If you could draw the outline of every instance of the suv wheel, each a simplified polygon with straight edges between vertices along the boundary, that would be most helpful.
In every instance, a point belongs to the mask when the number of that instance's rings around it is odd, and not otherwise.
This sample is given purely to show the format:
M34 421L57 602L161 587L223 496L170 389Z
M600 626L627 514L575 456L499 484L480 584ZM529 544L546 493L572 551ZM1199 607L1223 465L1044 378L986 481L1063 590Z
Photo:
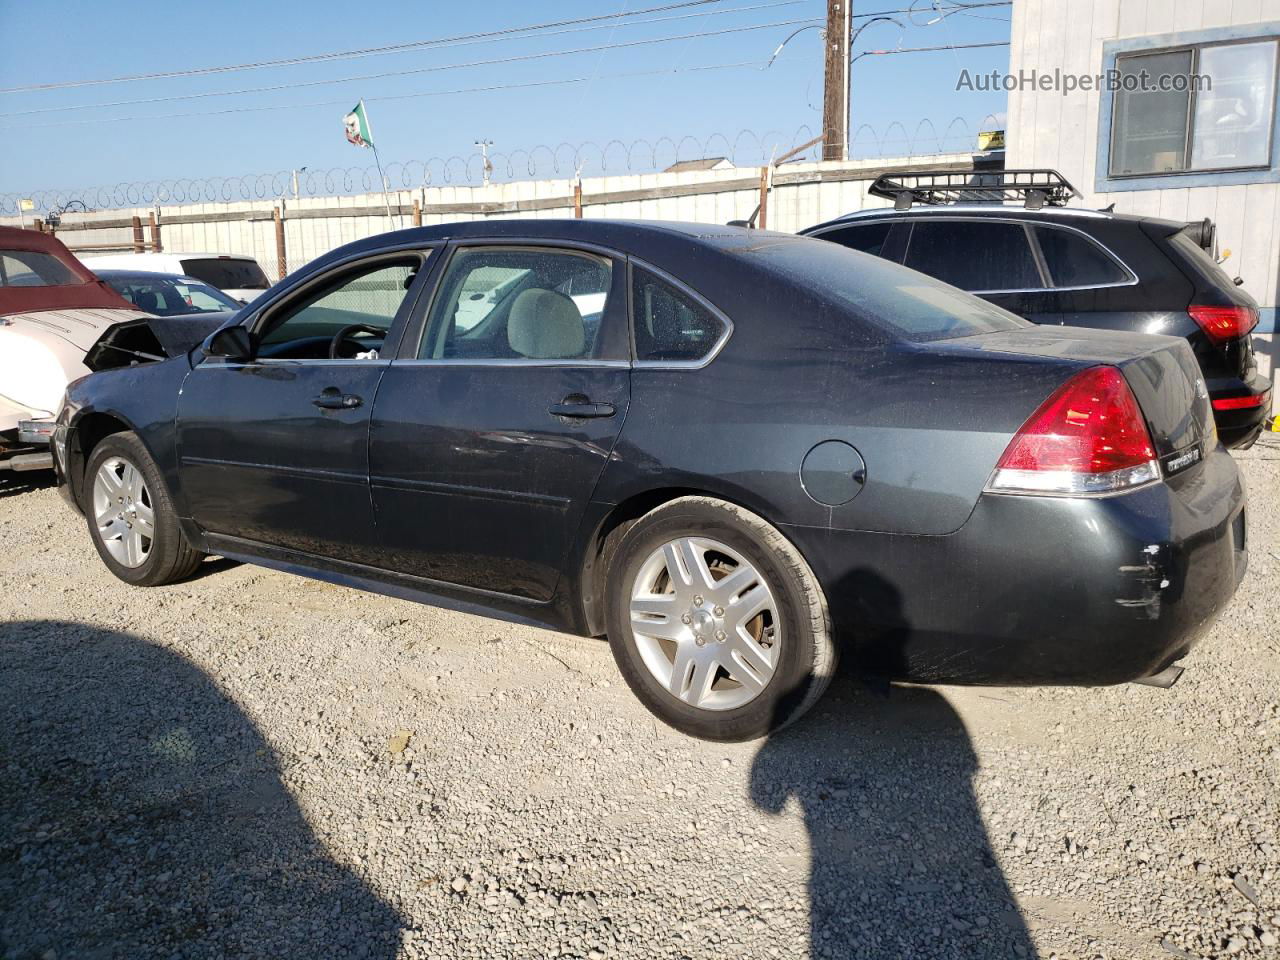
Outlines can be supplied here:
M663 505L637 521L621 540L608 569L608 620L610 645L623 676L640 700L663 721L686 734L719 741L750 740L773 732L798 718L819 698L831 679L836 661L824 596L809 566L785 537L761 518L737 506L710 498L688 497Z

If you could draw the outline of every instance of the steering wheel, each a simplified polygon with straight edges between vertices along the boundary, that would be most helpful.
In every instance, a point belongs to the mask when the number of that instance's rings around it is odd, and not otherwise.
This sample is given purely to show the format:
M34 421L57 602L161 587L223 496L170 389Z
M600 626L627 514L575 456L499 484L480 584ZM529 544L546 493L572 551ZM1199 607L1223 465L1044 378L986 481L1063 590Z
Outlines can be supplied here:
M328 354L330 359L341 359L339 352L344 341L350 340L358 348L363 349L366 345L354 340L353 334L364 332L380 336L385 338L388 329L367 324L358 323L345 326L337 331L330 342Z

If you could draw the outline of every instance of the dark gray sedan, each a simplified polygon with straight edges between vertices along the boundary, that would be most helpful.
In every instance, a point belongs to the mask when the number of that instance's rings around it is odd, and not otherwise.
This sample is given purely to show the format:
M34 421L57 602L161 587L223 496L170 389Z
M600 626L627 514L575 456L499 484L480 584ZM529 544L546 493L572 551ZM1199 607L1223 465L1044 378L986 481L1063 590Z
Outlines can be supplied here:
M638 222L519 220L456 224L380 235L331 252L276 286L213 335L161 362L103 370L70 386L56 435L58 469L104 563L126 582L153 586L188 576L212 553L359 587L591 636L606 635L629 686L664 721L695 736L728 740L756 738L797 718L823 693L840 653L865 671L931 682L1100 685L1153 676L1181 657L1232 595L1246 567L1245 496L1234 464L1217 439L1204 382L1185 340L1036 325L916 272L818 240L735 228Z

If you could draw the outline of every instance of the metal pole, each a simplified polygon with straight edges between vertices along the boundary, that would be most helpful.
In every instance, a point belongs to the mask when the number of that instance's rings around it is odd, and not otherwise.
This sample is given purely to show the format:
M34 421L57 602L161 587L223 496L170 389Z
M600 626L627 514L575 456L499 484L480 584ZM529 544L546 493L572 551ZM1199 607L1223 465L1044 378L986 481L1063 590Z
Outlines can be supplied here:
M371 143L370 145L373 151L378 172L384 196L384 201L390 227L396 230L396 224L393 218L389 201L389 196L387 188L387 182L381 166L377 148Z

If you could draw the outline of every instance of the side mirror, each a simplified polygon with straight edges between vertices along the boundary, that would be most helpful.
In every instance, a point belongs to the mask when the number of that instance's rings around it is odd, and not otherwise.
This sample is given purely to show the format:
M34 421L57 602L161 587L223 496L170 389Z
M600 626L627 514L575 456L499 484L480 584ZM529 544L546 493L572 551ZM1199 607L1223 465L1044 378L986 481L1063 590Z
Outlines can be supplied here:
M232 361L244 361L251 360L255 354L251 333L244 326L236 325L223 328L211 335L204 345L203 351L206 356L223 358Z

